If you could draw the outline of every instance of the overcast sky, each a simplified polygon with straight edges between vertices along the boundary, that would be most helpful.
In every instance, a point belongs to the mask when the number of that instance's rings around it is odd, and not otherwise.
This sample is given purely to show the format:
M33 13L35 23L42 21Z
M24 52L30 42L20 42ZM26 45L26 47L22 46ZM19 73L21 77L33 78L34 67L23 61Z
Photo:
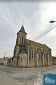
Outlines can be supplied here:
M5 53L3 52L6 52L6 56L13 56L14 47L16 42L17 33L20 29L22 25L22 22L24 26L26 32L28 33L27 36L28 39L34 40L37 42L45 44L51 48L52 50L52 55L55 56L56 56L56 28L51 31L44 36L40 38L37 40L36 40L35 39L44 33L49 30L53 27L56 26L56 22L52 24L49 23L50 20L56 20L56 2L18 2L12 3L14 2L9 3L9 2L6 3L0 2L0 57L4 57ZM23 23L23 19L24 19L24 23Z

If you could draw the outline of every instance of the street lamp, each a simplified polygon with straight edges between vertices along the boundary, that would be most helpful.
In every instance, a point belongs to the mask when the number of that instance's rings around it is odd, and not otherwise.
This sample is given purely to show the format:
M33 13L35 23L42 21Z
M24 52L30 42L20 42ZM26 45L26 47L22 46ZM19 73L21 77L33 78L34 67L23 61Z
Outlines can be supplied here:
M46 32L35 39L36 40L40 38L49 32L56 27L56 26L52 28L47 31ZM52 23L56 22L56 21L52 20L48 22L51 23Z
M4 52L5 54L5 58L6 56L6 52Z
M52 23L56 22L56 21L52 20L49 22Z

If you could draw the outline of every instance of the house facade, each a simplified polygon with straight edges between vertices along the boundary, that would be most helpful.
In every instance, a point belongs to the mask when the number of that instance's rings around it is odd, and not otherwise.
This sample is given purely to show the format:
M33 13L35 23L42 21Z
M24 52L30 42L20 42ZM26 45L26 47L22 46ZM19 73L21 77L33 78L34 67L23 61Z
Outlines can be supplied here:
M53 65L56 65L56 57L53 56Z
M44 44L41 44L33 41L26 38L27 34L25 31L23 24L22 26L18 33L17 34L16 44L14 49L13 60L13 64L14 66L25 67L31 67L34 66L32 67L38 66L36 67L41 66L45 66L52 65L52 61L51 50L49 47Z

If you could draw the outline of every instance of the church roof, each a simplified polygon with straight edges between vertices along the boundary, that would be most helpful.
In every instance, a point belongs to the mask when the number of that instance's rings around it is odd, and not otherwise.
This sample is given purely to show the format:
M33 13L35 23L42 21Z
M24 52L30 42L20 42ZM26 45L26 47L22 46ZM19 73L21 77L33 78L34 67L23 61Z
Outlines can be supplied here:
M17 54L22 54L20 53L25 54L26 53L27 55L27 52L24 45L20 45L19 53Z
M25 32L25 31L23 24L20 30L21 32Z
M26 50L22 50L19 54L27 54Z
M34 46L42 48L46 48L49 49L47 48L51 49L49 47L44 44L43 44L36 42L35 42L31 40L27 39L27 41L28 43L33 45Z
M20 30L17 34L20 32L26 33L27 34L25 31L24 26L22 25Z

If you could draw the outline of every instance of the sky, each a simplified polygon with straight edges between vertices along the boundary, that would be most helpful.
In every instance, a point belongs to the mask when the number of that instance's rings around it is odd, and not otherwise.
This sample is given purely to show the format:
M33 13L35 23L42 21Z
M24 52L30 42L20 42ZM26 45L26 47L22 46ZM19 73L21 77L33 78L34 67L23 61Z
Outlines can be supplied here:
M44 33L52 28L56 26L56 23L55 21L55 23L49 23L50 20L54 20L56 21L56 6L56 2L48 2L48 1L46 2L42 1L44 2L39 1L41 2L0 2L0 57L4 57L5 55L5 51L6 53L6 57L11 57L13 56L14 48L14 47L16 43L17 32L19 31L23 23L26 33L27 31L27 39L29 39L40 43L45 44L51 48L52 50L52 55L55 56L56 56L56 28L55 28L45 35L40 38L36 40L34 40ZM24 23L23 21L24 19Z

